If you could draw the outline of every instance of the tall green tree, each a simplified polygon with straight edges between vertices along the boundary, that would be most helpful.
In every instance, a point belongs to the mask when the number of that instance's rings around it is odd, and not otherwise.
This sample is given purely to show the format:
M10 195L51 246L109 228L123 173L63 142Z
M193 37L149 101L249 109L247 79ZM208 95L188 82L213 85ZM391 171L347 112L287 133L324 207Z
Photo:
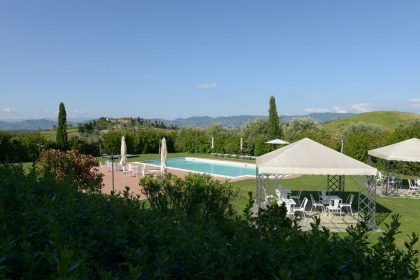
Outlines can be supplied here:
M61 102L59 106L58 125L56 133L56 141L58 148L63 150L67 150L68 146L67 137L67 129L66 112L65 108L64 103Z
M274 96L271 96L270 99L269 115L268 120L268 137L271 139L275 139L280 137L280 119L277 113L277 110Z

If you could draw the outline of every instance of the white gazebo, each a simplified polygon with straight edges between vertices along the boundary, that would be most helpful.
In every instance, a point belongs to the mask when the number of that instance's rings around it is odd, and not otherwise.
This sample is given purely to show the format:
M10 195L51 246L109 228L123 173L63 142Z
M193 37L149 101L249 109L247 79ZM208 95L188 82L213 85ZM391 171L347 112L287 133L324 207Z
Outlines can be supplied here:
M400 177L401 163L406 162L420 162L420 139L416 138L411 138L411 139L399 142L394 144L379 148L367 151L369 156L379 158L387 161L385 168L386 173L386 177L390 178L391 176ZM399 184L390 184L384 183L382 189L382 193L386 195L398 195ZM396 182L401 182L400 180L396 180Z
M362 182L355 181L359 187L358 210L360 219L360 214L370 215L370 219L369 224L372 228L376 227L375 213L376 197L376 184L374 178L377 172L377 169L307 138L301 140L289 145L256 158L257 176L257 194L258 204L260 207L261 195L262 191L274 193L270 188L270 180L279 180L288 174L328 175L327 189L333 192L337 191L342 192L344 187L343 182L343 175L357 176L363 178Z
M283 145L290 144L289 142L279 139L275 139L271 140L264 143L271 144L276 144Z

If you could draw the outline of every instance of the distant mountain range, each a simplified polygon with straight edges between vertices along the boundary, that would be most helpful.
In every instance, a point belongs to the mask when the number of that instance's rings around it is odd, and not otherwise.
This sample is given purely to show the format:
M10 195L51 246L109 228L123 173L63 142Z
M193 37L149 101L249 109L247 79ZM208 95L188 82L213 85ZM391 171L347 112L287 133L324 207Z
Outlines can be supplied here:
M198 117L181 118L173 120L151 119L151 121L162 121L166 126L173 125L180 127L185 125L205 128L214 123L220 123L225 127L241 127L246 122L250 120L255 120L257 117L262 118L268 118L268 116L244 115L238 116L216 117L215 118L206 116ZM58 124L56 119L30 119L26 120L0 120L0 130L9 131L40 130L50 129L55 125L57 126ZM327 122L332 120L341 119L354 115L353 113L312 113L308 115L284 116L281 122L288 122L293 118L311 117L321 123ZM76 126L80 123L90 121L86 119L68 119L68 123Z
M58 120L52 121L54 120L44 119L29 119L27 120L18 120L20 121L13 120L13 123L9 120L5 121L4 120L0 120L0 130L9 131L18 131L37 130L42 129L40 130L52 129L54 125L57 126L58 124ZM68 124L70 124L74 126L77 126L82 121L78 122L68 120Z
M212 124L217 123L221 123L223 127L241 127L245 123L250 120L255 120L257 117L262 118L268 118L268 116L246 115L241 115L237 116L217 117L214 118L206 116L200 117L190 117L185 119L181 118L173 120L151 119L153 121L161 121L167 126L172 124L180 127L185 125L205 128ZM321 123L344 118L354 115L354 113L312 113L308 115L283 116L282 122L290 122L294 118L298 118L311 117L317 121Z

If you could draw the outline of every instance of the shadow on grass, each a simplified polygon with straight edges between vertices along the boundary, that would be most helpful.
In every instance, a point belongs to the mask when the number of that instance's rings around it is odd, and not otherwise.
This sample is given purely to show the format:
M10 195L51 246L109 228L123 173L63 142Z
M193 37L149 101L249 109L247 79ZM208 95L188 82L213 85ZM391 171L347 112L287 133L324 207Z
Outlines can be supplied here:
M389 216L391 215L392 211L388 208L377 202L376 205L376 224L379 225Z

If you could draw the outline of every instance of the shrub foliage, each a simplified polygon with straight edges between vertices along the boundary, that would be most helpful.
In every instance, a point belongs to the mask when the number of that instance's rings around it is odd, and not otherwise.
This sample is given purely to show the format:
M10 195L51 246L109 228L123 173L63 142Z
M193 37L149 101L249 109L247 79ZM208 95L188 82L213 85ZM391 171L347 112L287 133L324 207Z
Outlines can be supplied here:
M40 177L49 174L57 180L62 180L67 177L71 180L77 183L77 190L101 191L103 184L103 174L98 170L99 161L91 156L89 155L80 154L77 150L63 151L53 149L49 149L42 152L40 159L37 165L36 172Z
M4 279L229 279L415 279L418 275L417 252L412 249L418 238L414 233L403 251L395 247L394 241L399 232L399 216L395 215L393 221L375 244L368 244L365 223L347 229L347 235L342 237L319 226L319 219L312 222L310 231L305 232L285 217L285 206L271 205L254 218L250 211L253 201L250 193L249 204L242 215L234 215L214 199L224 199L228 205L233 203L230 196L236 194L227 185L214 182L203 177L190 177L184 180L167 177L148 178L149 185L162 181L163 189L173 187L178 199L196 209L202 209L209 206L224 210L221 219L216 215L207 215L205 210L193 215L187 211L192 208L173 203L170 207L146 208L146 203L131 195L128 188L124 192L105 195L98 193L84 193L71 186L78 185L67 177L58 181L48 173L37 177L34 170L25 175L22 166L3 164L0 169L0 277ZM219 189L221 195L214 195L209 190L210 184ZM178 188L185 190L194 186L200 190L191 192L178 192ZM195 200L186 202L188 197Z

